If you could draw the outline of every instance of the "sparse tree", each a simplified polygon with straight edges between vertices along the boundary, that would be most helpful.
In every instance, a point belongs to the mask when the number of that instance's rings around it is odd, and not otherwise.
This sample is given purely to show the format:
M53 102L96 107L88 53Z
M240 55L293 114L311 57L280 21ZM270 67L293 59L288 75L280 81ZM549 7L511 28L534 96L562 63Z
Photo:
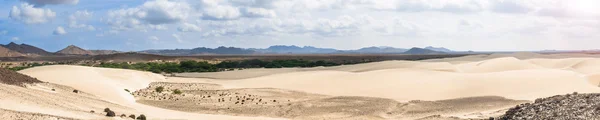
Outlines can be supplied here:
M156 88L155 87L155 91L159 93L162 93L164 89L164 87L160 86Z
M173 92L173 94L182 94L183 92L178 89L175 89Z

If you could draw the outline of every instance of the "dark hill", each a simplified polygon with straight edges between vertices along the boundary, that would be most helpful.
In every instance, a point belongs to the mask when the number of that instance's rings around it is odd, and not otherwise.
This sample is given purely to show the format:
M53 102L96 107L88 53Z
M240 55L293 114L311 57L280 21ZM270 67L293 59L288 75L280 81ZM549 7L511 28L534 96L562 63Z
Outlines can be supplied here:
M119 62L127 62L144 61L161 60L165 60L174 59L174 57L163 56L159 55L150 54L140 53L131 52L127 52L125 53L119 53L103 55L98 55L92 56L92 60L110 61Z
M0 83L4 84L13 85L24 87L25 87L26 84L41 83L43 82L36 79L26 75L21 74L17 72L9 70L2 68L0 68Z
M23 54L30 55L37 55L46 56L51 55L53 54L37 47L31 45L25 44L17 44L13 42L10 43L6 45L1 45L6 48Z
M446 54L443 52L435 51L427 49L419 48L414 47L414 48L409 49L408 51L404 52L404 54Z
M56 53L60 54L69 55L93 55L93 53L92 52L81 48L73 45L69 45L69 46L61 50L56 52Z

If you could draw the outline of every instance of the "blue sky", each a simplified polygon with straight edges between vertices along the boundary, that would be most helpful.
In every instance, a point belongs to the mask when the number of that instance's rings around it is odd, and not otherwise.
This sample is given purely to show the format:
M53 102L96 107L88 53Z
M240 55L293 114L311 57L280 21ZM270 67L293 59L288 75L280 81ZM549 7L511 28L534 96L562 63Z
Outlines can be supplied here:
M306 45L320 47L343 49L354 49L371 46L388 46L406 48L414 47L437 46L458 50L482 50L486 51L505 50L543 50L552 49L567 50L600 49L600 1L594 0L420 0L0 0L0 43L5 44L11 42L32 44L51 51L55 51L72 44L88 49L112 49L125 51L151 49L233 46L247 48L263 48L273 45Z

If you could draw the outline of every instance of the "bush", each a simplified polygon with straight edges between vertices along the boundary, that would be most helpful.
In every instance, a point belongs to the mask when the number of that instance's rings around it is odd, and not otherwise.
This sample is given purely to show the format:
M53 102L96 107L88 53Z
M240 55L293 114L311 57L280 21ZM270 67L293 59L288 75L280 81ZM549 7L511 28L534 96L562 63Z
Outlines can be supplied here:
M173 92L173 94L182 94L182 91L178 90L180 89L175 89Z
M162 93L164 89L164 87L160 86L156 88L155 87L155 91L159 93Z
M131 92L127 89L123 89L127 92Z
M128 117L124 114L121 114L120 117L123 118Z
M136 120L146 120L146 116L143 114L142 114L136 118L138 119Z
M128 116L130 117L128 118L136 119L135 115L134 114L132 114Z
M111 110L109 110L106 115L108 117L114 117L115 116L115 112Z
M79 91L75 89L74 91L73 89L73 93L79 93Z
M112 111L108 108L106 108L105 107L104 112Z

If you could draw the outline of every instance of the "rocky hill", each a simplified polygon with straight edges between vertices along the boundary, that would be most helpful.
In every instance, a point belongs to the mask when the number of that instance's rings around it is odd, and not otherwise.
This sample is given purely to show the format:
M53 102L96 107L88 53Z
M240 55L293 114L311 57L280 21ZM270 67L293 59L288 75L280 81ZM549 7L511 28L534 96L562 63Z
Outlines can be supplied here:
M442 47L435 47L429 46L424 48L425 49L427 49L435 51L444 52L448 52L446 53L450 52L454 52L452 50Z
M17 72L9 70L2 68L0 68L0 83L4 84L20 86L24 87L27 84L38 83L40 83L43 82L36 79L26 75L21 74Z
M14 51L4 47L0 46L0 57L16 57L25 56L24 54Z
M444 54L446 53L442 52L426 49L422 48L417 48L415 47L410 49L407 51L403 53L406 54Z
M69 45L69 46L61 50L56 52L56 53L60 54L69 55L94 55L94 53L92 52L81 48L73 45Z
M6 48L23 54L29 56L44 56L51 55L53 54L37 47L31 45L25 44L17 44L13 42L10 43L6 45L1 45Z
M378 47L372 46L374 47L367 47L356 50L348 50L343 52L358 53L402 53L407 51L408 49L399 48L389 47L384 46Z
M547 120L551 119L560 120L595 120L600 119L600 94L596 93L592 94L582 94L572 93L574 94L560 95L552 96L552 97L536 99L534 103L530 103L522 104L508 110L504 115L499 118L502 120Z
M94 54L92 55L104 55L111 54L122 53L122 52L114 50L88 50Z

